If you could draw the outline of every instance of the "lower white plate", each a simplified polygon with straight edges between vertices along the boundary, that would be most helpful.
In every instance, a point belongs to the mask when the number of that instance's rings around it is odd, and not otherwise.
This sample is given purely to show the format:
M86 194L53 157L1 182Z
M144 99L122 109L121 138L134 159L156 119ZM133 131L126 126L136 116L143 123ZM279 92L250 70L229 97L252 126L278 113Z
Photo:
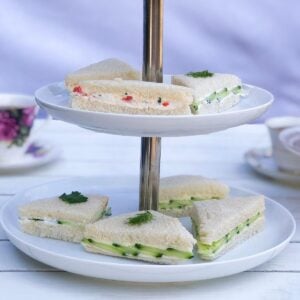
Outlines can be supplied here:
M90 179L76 178L49 183L32 188L18 194L3 207L1 214L1 223L11 242L22 251L33 258L48 265L67 271L87 276L116 280L140 282L177 282L201 280L226 276L248 270L269 260L281 252L290 240L295 231L295 221L291 214L281 205L270 199L266 199L266 223L264 231L255 236L215 261L211 262L204 262L197 257L185 263L177 265L156 265L143 262L89 253L84 251L80 244L74 244L61 241L30 236L20 231L18 220L17 208L20 204L38 199L76 190L83 192L97 192L110 196L110 204L114 215L130 211L137 210L138 202L136 189L121 190L117 188L111 189L101 186L101 179ZM256 193L232 188L232 195L252 195ZM183 218L183 224L190 230L191 225L188 218Z
M284 182L292 184L300 184L300 175L287 172L280 170L276 164L272 156L272 152L271 148L256 148L250 150L245 153L245 159L248 165L252 167L256 172L267 177Z

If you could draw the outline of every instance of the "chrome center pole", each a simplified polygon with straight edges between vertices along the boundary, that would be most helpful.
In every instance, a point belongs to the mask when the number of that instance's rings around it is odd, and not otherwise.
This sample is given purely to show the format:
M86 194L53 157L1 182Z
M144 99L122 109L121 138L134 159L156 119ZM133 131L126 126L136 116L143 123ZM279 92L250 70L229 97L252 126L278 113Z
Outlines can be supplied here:
M163 78L162 65L163 39L163 0L144 0L144 23L143 52L143 80L145 81L162 82ZM139 209L141 210L158 209L159 183L160 179L160 167L161 145L161 137L141 137L141 151L140 174L140 192Z

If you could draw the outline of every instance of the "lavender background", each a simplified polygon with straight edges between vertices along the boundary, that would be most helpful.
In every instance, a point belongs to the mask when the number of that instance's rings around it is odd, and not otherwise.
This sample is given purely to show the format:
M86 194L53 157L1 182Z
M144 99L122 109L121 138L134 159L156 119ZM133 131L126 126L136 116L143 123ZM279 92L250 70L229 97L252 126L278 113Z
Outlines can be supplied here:
M164 53L164 73L179 73L195 70L208 69L212 71L234 73L240 76L244 82L265 87L275 94L276 102L264 118L274 115L300 115L300 1L294 0L281 1L263 0L229 0L225 1L215 0L165 0ZM142 0L72 0L55 0L49 1L27 0L0 0L1 5L0 18L0 92L10 92L33 93L35 89L50 82L62 80L66 73L91 63L110 57L119 57L140 69L142 62Z

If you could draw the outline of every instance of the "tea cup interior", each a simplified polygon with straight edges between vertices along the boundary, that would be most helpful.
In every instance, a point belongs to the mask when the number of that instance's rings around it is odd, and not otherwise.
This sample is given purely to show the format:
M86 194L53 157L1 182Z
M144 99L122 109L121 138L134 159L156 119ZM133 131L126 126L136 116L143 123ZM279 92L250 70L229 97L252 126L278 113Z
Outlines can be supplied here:
M36 106L36 103L33 96L29 95L17 94L0 94L0 110L9 109L20 109L29 107Z

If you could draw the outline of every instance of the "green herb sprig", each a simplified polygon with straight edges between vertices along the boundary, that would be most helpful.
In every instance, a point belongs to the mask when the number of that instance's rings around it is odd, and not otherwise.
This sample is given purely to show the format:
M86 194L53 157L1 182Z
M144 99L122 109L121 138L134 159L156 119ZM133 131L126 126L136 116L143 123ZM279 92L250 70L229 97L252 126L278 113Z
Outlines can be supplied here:
M151 212L149 211L144 212L146 213L141 213L137 214L133 217L128 218L127 220L127 224L132 225L139 225L147 223L153 220L153 216Z
M190 77L196 78L200 78L198 77L202 78L211 77L215 74L210 72L207 70L203 70L205 71L191 72L187 73L186 75Z
M69 194L63 193L63 194L59 196L59 199L70 204L73 204L87 202L88 198L80 193L81 192L75 191L73 191Z

